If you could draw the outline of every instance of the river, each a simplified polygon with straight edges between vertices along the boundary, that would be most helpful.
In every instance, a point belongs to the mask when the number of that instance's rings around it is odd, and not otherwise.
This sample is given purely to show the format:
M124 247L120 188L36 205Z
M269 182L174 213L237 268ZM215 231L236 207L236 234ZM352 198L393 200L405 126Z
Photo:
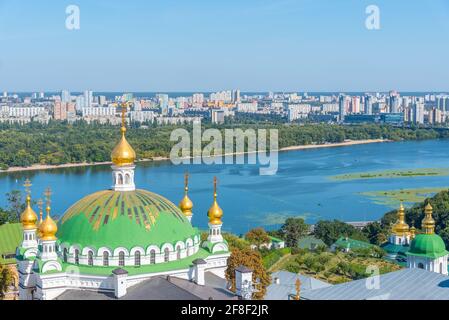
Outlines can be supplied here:
M179 202L183 195L183 175L186 170L190 172L190 196L194 203L194 213L193 224L201 228L207 228L207 211L213 200L213 176L217 176L219 180L218 201L224 212L224 230L240 234L255 226L263 226L269 229L277 227L288 216L303 216L309 224L321 219L339 219L345 221L377 220L393 207L378 202L360 193L365 192L403 189L449 187L449 176L406 177L401 178L364 179L343 181L331 179L332 176L351 173L422 168L449 168L449 140L429 140L373 144L282 152L279 156L279 170L275 176L260 176L258 165L186 165L176 166L167 161L159 162L139 163L136 169L136 187L161 194L175 203ZM111 187L111 171L109 166L96 166L38 171L7 173L0 174L0 196L14 189L22 189L23 179L30 178L33 184L32 195L34 199L41 197L46 187L53 188L52 208L55 215L60 215L74 203L87 194ZM0 206L6 206L6 196L1 196Z

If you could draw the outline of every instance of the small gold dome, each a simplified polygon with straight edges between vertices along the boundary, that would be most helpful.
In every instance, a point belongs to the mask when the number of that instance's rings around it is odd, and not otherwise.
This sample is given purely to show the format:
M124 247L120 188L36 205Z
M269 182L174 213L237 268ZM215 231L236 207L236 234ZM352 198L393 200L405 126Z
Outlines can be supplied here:
M407 223L406 225L405 218L405 209L402 203L401 203L400 207L397 213L398 218L392 229L393 233L397 235L398 236L403 236L409 234L409 227Z
M435 225L435 221L432 216L433 210L433 208L429 202L425 207L425 216L423 220L422 221L422 228L425 234L434 234Z
M122 127L121 130L122 136L120 142L116 145L111 154L111 158L113 163L117 166L123 166L130 165L134 164L134 162L136 158L136 154L134 150L131 146L127 141L125 135L126 131L126 127Z
M26 202L27 204L25 209L21 215L21 222L23 226L23 229L28 230L36 229L37 227L36 223L37 223L38 218L36 214L32 208L31 207L31 199L30 195L27 195Z
M184 197L181 201L179 205L179 207L186 217L191 217L192 215L193 203L188 196L188 180L189 176L187 172L185 175L185 193Z
M187 194L186 194L180 203L179 206L181 210L184 214L186 216L190 216L192 215L193 203L190 199Z
M41 240L46 241L57 240L56 235L58 229L57 226L56 222L51 218L50 213L50 207L47 207L47 214L46 218L42 223L39 229L39 231L41 235Z
M217 196L216 187L217 181L215 177L214 179L214 201L208 212L209 223L214 225L218 225L222 224L222 220L221 219L223 215L223 211L222 210L219 206L217 200Z

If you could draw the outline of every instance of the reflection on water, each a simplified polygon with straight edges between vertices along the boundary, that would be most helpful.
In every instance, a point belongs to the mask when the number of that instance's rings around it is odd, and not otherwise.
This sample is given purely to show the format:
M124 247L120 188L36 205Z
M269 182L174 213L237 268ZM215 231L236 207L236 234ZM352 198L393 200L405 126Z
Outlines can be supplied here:
M275 176L259 176L259 166L249 165L189 165L173 166L169 161L139 163L136 170L136 186L161 194L175 203L179 202L183 195L183 173L188 170L191 174L190 185L190 195L194 203L194 212L193 223L203 229L207 228L207 211L213 200L212 176L217 175L219 179L219 202L224 211L224 230L242 233L255 226L277 227L288 216L301 216L311 223L321 219L338 219L349 221L379 219L389 208L381 202L375 203L361 192L422 188L449 187L449 177L424 177L343 181L330 181L329 176L351 173L381 170L424 168L449 168L449 140L435 140L433 141L389 143L283 152L279 154L279 170ZM35 199L42 197L46 187L50 186L53 190L52 207L55 213L60 215L79 199L93 192L111 187L111 169L106 165L92 167L62 168L53 170L21 172L0 175L0 195L15 189L22 189L24 178L30 178L33 183L32 191ZM2 196L0 200L0 206L6 206L6 198Z

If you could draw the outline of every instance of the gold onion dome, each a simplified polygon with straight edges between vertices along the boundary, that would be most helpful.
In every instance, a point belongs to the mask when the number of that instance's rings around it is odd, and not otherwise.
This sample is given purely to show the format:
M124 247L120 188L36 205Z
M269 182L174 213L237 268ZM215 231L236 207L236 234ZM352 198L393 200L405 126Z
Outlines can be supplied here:
M214 201L208 212L209 223L215 225L221 225L222 223L221 219L223 215L223 211L222 210L219 206L217 200L217 180L218 179L214 178Z
M50 213L50 208L48 205L46 209L47 213L46 218L42 223L39 229L39 231L41 235L41 240L46 241L48 241L57 240L56 235L58 229L57 226L56 222L51 218Z
M40 228L43 222L43 212L42 207L43 203L41 199L38 201L39 211L39 220L37 234L40 239L42 235L41 236Z
M27 230L36 229L37 227L36 222L37 224L38 219L37 215L31 207L31 198L29 194L28 193L26 200L26 207L22 214L21 215L21 221L23 228L23 229Z
M435 221L432 216L433 210L433 208L429 202L425 207L425 216L423 220L422 221L422 228L425 234L434 234L435 225Z
M131 146L127 141L125 135L127 130L125 124L125 117L126 107L124 104L122 107L122 120L121 135L121 139L117 145L116 145L111 154L111 158L113 163L117 166L123 166L130 165L134 164L136 158L136 154L134 150Z
M393 233L399 236L402 236L408 233L409 233L409 227L407 223L406 225L405 218L405 209L402 203L401 204L399 209L397 212L397 221L393 226Z
M188 217L192 216L193 203L188 196L188 174L186 174L185 177L185 193L184 197L181 201L179 205L179 207L186 217Z

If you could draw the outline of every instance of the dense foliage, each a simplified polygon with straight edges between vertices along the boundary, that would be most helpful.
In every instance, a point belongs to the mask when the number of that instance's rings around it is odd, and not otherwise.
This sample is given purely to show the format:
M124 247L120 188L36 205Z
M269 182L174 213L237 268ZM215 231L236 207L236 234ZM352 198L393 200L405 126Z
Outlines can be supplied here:
M117 127L106 124L102 125L97 123L89 124L81 121L70 124L63 122L53 121L46 125L32 122L24 125L4 123L0 124L0 169L6 169L13 166L25 167L34 164L44 164L55 165L69 163L88 163L109 161L111 150L119 138ZM228 121L224 125L216 126L206 123L202 125L204 129L215 127L221 130L236 128L245 129L279 129L279 148L290 146L341 142L348 138L354 140L383 138L394 140L402 140L429 139L449 137L449 132L445 130L418 128L400 128L383 125L363 125L345 126L326 124L280 124L273 120L264 122L242 122ZM191 132L193 127L189 125L172 126L174 125L161 126L149 125L144 127L134 123L128 131L128 139L136 151L139 159L147 159L169 155L171 148L176 142L170 142L170 135L173 130L181 127Z
M309 227L302 218L287 218L283 226L281 227L280 231L287 247L295 247L298 245L298 241L309 233Z
M322 220L317 222L314 229L314 236L320 239L326 243L326 245L330 246L339 238L343 236L348 237L352 239L364 241L368 241L368 238L359 230L353 226L343 222L336 220L330 221Z

